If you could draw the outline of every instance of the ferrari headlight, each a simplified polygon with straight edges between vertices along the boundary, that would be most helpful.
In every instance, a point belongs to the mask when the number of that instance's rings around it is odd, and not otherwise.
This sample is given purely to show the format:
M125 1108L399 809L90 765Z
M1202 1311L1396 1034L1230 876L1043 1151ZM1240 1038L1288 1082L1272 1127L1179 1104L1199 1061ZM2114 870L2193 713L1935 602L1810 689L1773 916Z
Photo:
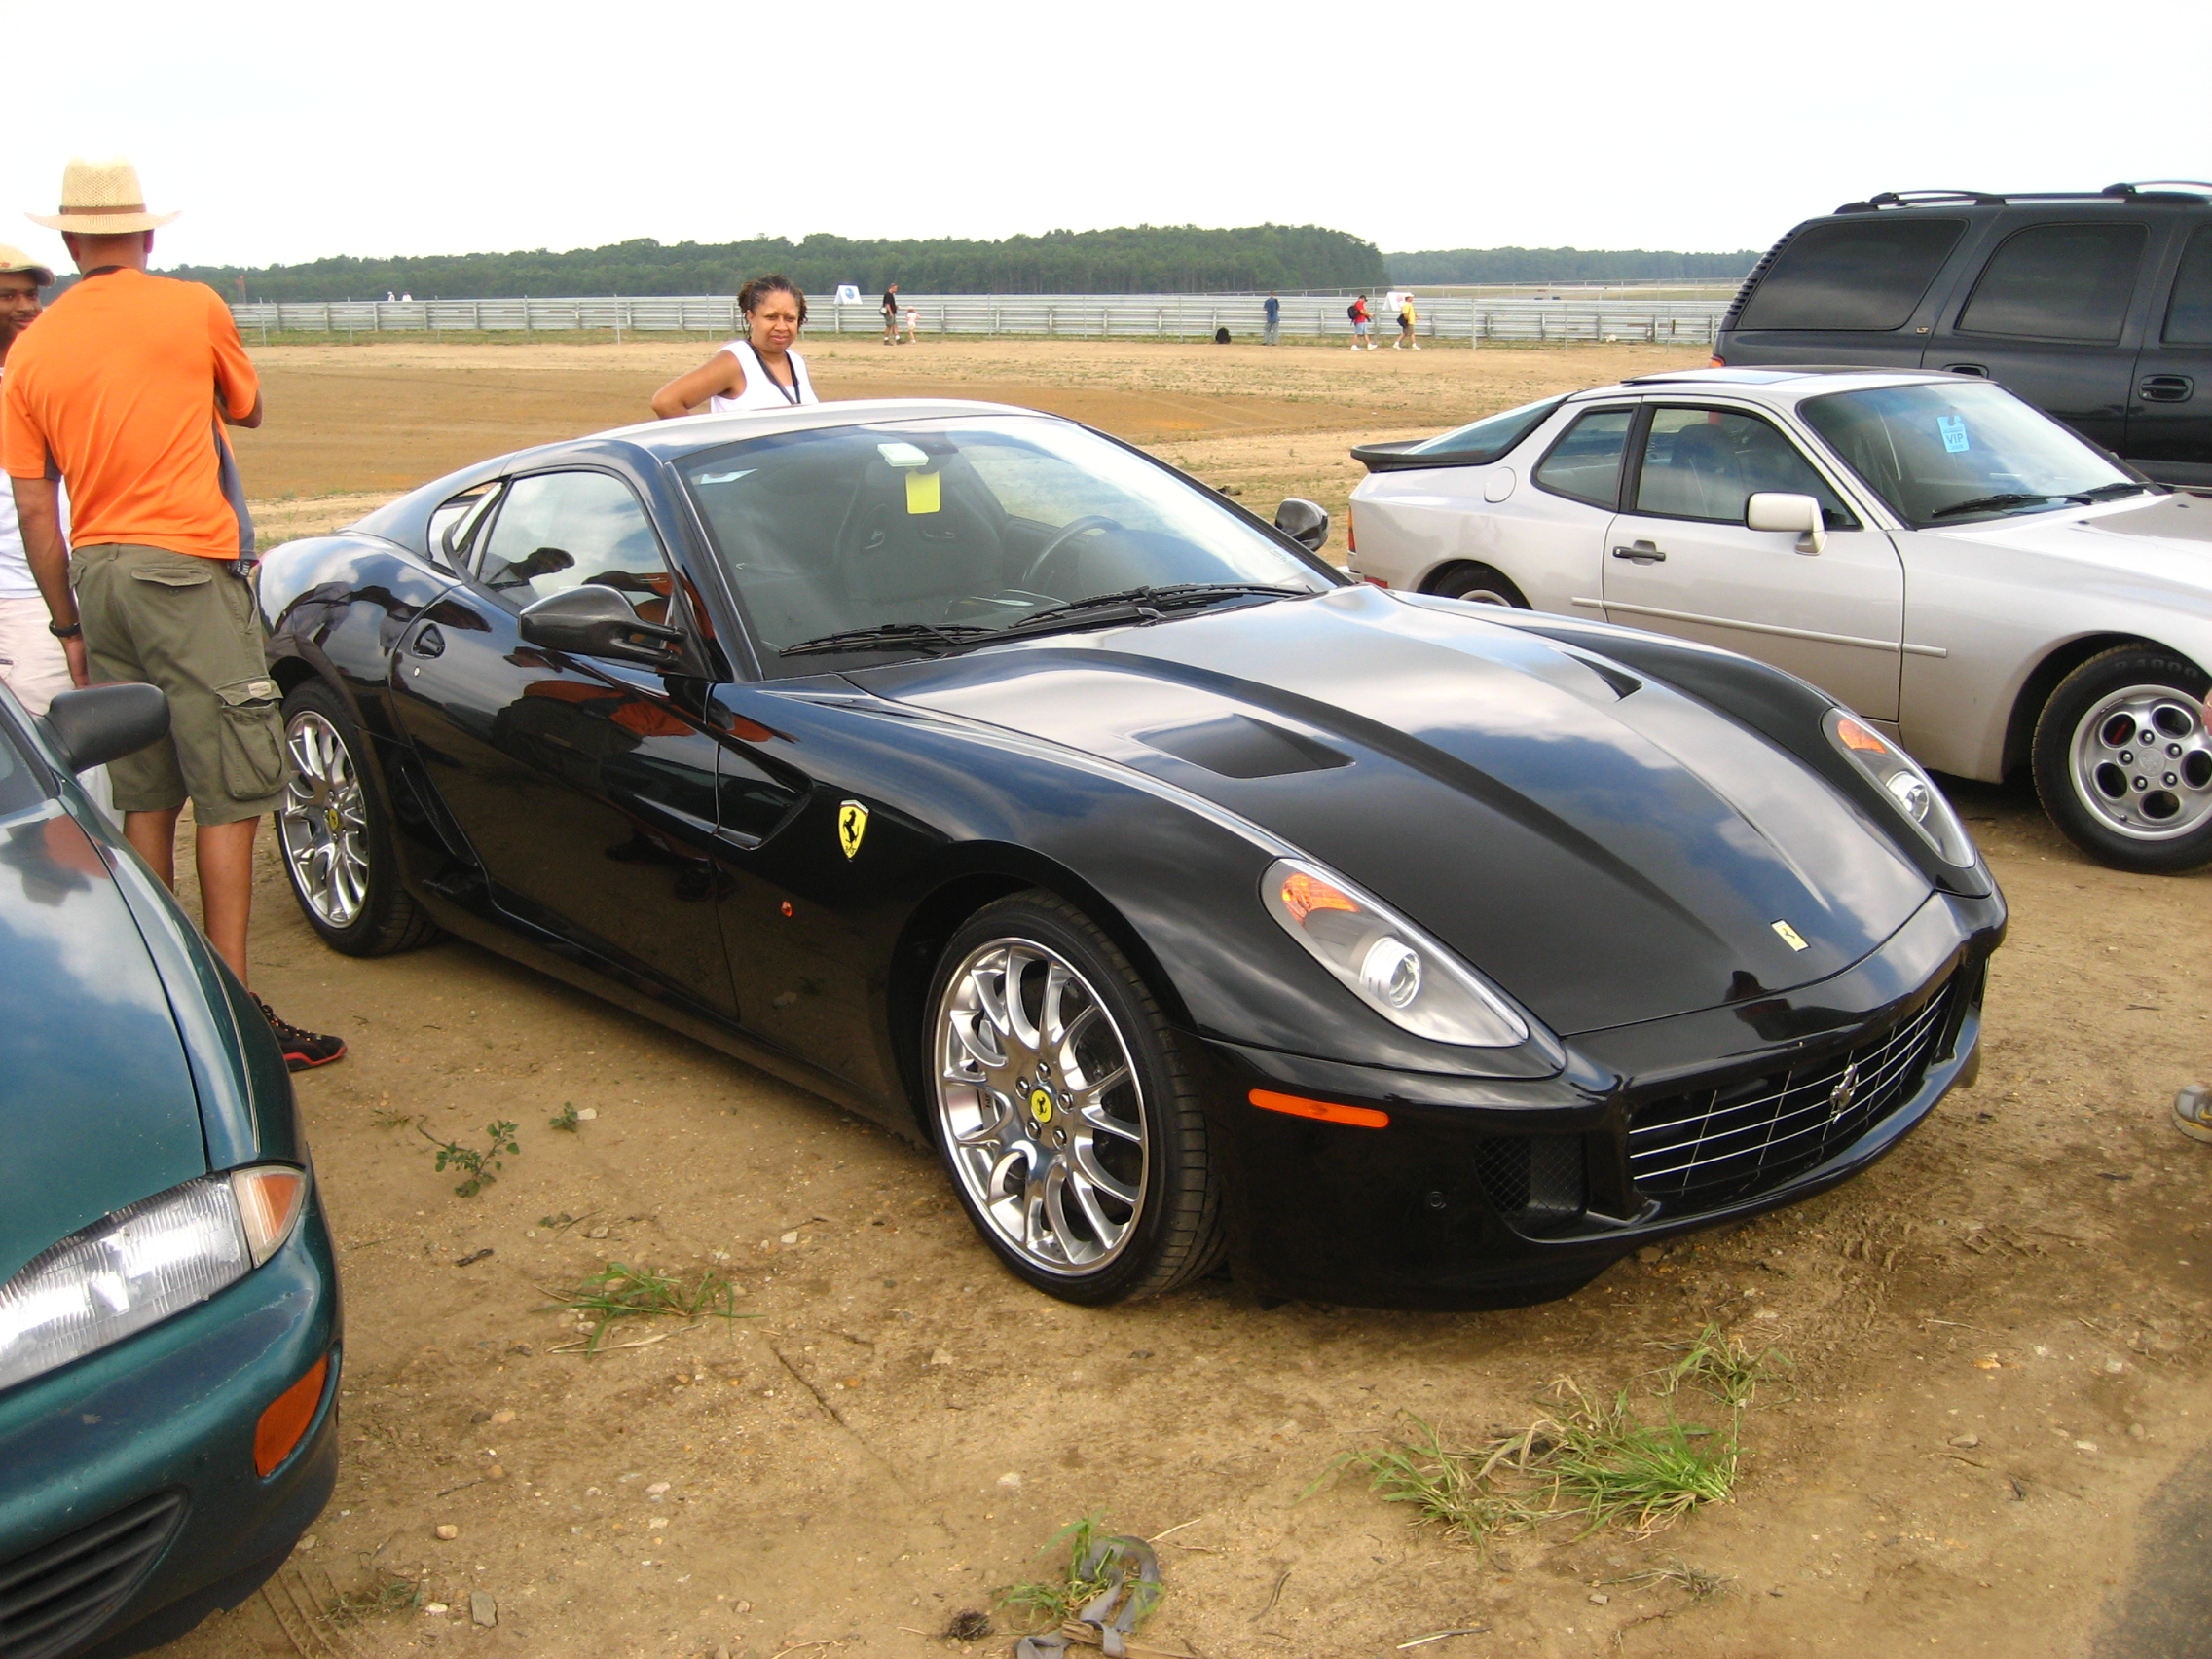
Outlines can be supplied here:
M1972 867L1978 854L1949 803L1926 773L1895 745L1839 707L1829 711L1824 722L1830 740L1841 754L1890 798L1903 818L1945 862L1961 868Z
M1424 1038L1455 1045L1493 1048L1513 1047L1530 1039L1529 1026L1503 1000L1440 944L1376 900L1317 866L1298 860L1280 860L1271 866L1263 879L1263 899L1270 912L1309 953L1371 1008L1399 1026Z
M0 1289L0 1391L97 1350L211 1297L268 1259L291 1233L304 1207L307 1176L290 1166L266 1166L199 1178L112 1213L35 1257Z

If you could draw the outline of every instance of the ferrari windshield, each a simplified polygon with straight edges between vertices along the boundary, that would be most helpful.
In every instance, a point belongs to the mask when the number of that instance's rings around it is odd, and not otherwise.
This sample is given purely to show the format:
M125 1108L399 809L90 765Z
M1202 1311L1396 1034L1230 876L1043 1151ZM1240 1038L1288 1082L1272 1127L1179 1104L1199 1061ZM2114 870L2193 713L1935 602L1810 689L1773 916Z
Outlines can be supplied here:
M692 455L677 463L733 579L764 657L797 645L909 654L929 645L975 639L1095 598L1145 590L1222 586L1215 603L1255 602L1235 589L1280 588L1308 594L1333 585L1327 575L1204 490L1079 426L1041 416L949 418L779 433ZM768 672L815 672L828 664L796 651L786 668L764 660ZM844 637L871 629L895 633L881 642L847 642Z
M1919 529L1964 523L2008 514L2046 511L2144 489L2075 432L1994 385L1960 382L1882 387L1811 398L1799 403L1799 412L1840 457L1909 525Z

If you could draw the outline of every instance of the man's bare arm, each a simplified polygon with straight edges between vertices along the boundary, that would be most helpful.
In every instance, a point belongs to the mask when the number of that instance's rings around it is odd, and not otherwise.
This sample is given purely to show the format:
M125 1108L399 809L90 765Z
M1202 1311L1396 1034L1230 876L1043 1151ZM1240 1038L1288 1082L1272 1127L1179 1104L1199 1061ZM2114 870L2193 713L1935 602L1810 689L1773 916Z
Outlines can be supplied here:
M11 478L20 531L24 541L28 565L55 624L63 627L75 627L80 621L68 571L69 551L60 528L57 482L51 478ZM81 686L89 682L85 644L80 636L62 641L74 683Z
M221 417L227 424L244 428L257 428L262 424L264 412L262 396L257 392L253 406L242 416L233 416L226 408Z

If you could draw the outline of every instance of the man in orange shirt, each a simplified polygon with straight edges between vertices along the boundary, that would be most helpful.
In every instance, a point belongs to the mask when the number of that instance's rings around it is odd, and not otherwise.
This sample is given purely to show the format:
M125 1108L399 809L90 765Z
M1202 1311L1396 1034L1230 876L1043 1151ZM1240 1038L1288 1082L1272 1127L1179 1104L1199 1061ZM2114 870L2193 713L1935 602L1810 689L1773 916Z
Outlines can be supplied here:
M12 349L0 400L0 453L11 479L31 570L76 680L145 681L161 686L170 702L170 736L109 766L114 794L130 845L173 887L175 828L185 799L193 801L205 934L244 983L254 838L260 817L279 804L287 774L278 688L269 677L250 576L254 535L222 424L258 427L262 418L258 382L227 309L211 289L148 274L154 229L176 216L147 213L135 170L126 160L77 160L67 166L60 214L31 218L61 233L83 276ZM292 1027L261 1004L294 1070L342 1056L343 1041ZM57 485L67 483L75 555L59 531Z

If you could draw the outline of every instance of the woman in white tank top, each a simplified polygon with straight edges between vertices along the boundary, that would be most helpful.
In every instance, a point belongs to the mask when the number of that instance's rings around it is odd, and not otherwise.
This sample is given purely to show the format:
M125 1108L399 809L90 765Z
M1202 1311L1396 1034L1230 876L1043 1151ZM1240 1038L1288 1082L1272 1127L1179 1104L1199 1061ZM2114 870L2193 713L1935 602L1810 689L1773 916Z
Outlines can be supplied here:
M651 400L655 414L664 419L695 413L703 402L713 414L781 409L819 402L800 355L791 348L806 318L805 299L785 276L771 276L747 281L738 298L748 323L748 337L728 343L704 364L660 387Z

